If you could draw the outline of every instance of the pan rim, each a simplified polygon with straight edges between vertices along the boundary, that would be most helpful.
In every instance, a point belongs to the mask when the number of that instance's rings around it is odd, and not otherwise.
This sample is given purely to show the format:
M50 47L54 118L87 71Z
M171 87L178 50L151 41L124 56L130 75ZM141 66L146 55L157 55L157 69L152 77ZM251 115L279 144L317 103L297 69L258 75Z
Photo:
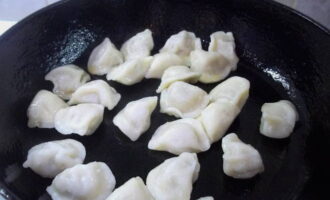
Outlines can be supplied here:
M248 0L251 1L255 2L258 4L270 5L286 11L287 13L300 18L304 20L307 24L316 27L324 33L328 35L330 38L330 30L315 20L299 11L280 3L273 0L257 0L259 1L252 0ZM67 4L71 2L78 1L76 0L62 0L47 6L31 14L19 21L13 26L0 36L0 44L2 40L6 40L6 38L10 37L13 32L17 31L20 27L31 19L49 10L54 9L61 6L65 6L65 4ZM197 0L189 0L192 1L199 1Z

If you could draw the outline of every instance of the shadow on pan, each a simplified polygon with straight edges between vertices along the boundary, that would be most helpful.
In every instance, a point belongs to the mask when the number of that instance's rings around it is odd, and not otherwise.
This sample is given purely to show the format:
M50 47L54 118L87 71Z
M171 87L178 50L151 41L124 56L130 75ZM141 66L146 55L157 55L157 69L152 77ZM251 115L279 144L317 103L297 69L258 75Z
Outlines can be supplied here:
M194 185L192 199L211 194L216 199L305 199L309 196L316 198L316 190L320 178L329 179L329 173L323 174L330 167L325 149L330 137L325 133L330 130L329 106L330 70L330 37L328 31L311 21L290 10L272 2L256 0L213 0L178 1L148 0L113 0L105 1L71 0L58 3L28 17L6 33L0 39L0 90L2 96L0 102L0 194L6 199L22 199L27 200L50 199L45 190L52 180L41 178L28 169L22 169L22 164L26 157L28 149L39 143L56 139L68 138L51 129L27 129L26 107L39 89L51 90L52 85L44 80L45 74L55 67L64 64L73 63L85 68L90 51L105 37L109 37L118 47L127 39L136 33L146 28L152 29L155 42L154 54L161 47L169 36L183 29L195 32L202 40L204 49L208 45L210 33L220 30L231 31L235 34L238 55L240 59L237 71L231 74L245 77L251 81L251 93L246 105L228 132L236 132L244 142L250 143L260 151L265 165L265 172L250 180L235 180L223 175L220 142L214 144L209 151L198 155L201 165L200 177ZM87 151L86 163L92 161L103 161L107 163L116 177L118 186L134 176L140 176L144 179L149 171L164 160L173 155L147 150L147 143L158 126L174 118L155 112L152 117L152 126L139 140L133 143L123 136L112 123L112 117L130 101L154 94L160 80L145 80L140 83L129 87L110 82L124 96L118 106L112 111L106 111L104 122L92 137L69 136L85 144ZM291 137L284 140L272 140L261 135L258 131L261 114L260 107L265 102L277 101L281 99L291 100L298 108L300 119ZM208 91L217 84L200 86ZM310 179L308 186L302 194L305 183Z

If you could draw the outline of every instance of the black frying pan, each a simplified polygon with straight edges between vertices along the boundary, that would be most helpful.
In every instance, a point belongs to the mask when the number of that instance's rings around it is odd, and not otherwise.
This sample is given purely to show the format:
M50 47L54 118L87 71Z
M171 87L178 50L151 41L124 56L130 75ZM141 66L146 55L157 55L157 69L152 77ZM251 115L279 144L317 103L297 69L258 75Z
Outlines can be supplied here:
M237 71L231 74L245 77L251 81L251 95L241 114L235 121L228 132L237 132L244 142L251 144L259 150L263 158L266 170L261 175L249 180L235 180L223 175L220 142L214 144L209 151L198 155L201 165L200 177L194 186L192 199L210 194L217 199L260 199L271 200L294 199L299 197L307 180L312 177L311 182L301 198L307 199L309 195L316 200L316 193L312 193L319 183L320 177L329 178L329 173L325 174L328 166L329 155L322 151L328 149L326 145L329 140L330 120L329 114L330 62L330 37L329 32L312 21L285 7L272 2L257 0L191 0L166 1L162 0L73 0L59 2L36 13L19 23L0 38L0 167L1 194L8 199L24 199L28 200L49 199L44 189L51 183L51 179L43 179L28 169L22 169L21 165L31 147L42 142L70 137L81 141L87 148L86 163L92 161L104 161L109 165L116 177L118 186L134 176L140 176L145 179L148 172L157 165L173 155L147 150L147 143L158 126L167 121L174 119L156 111L152 117L152 127L136 142L130 142L112 123L112 117L130 101L154 94L160 80L145 80L140 83L130 87L110 82L123 96L118 106L110 112L106 111L105 120L93 136L84 137L74 136L64 136L51 129L27 129L26 110L31 100L39 89L52 89L51 83L44 81L44 75L56 66L72 63L85 67L91 50L107 35L118 46L134 34L149 27L153 32L155 43L154 53L160 48L169 36L183 29L195 32L203 41L204 49L208 45L210 33L220 30L231 31L235 34L238 55L240 59ZM276 101L282 99L289 99L297 106L300 118L290 139L276 140L267 138L258 133L259 122L261 114L260 107L265 102ZM199 85L208 91L216 85Z

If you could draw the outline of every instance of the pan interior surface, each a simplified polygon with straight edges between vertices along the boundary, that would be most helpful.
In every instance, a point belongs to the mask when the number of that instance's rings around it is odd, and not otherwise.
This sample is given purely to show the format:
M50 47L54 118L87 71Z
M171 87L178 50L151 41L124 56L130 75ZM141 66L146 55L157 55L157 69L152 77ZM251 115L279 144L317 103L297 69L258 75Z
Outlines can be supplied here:
M240 60L237 71L229 75L246 77L251 83L250 96L241 113L227 132L235 132L244 141L259 150L265 164L265 172L249 180L235 180L224 175L222 168L222 157L221 142L214 143L209 151L198 154L201 167L200 175L193 188L192 199L204 196L212 196L216 199L293 199L298 197L308 177L308 166L306 162L306 143L309 134L325 130L330 123L321 123L316 119L322 119L330 109L325 103L324 87L330 86L330 82L326 76L330 71L326 66L330 58L326 56L326 52L330 52L330 36L307 20L276 4L254 0L191 1L131 0L90 1L86 0L76 1L72 0L59 3L35 14L24 20L0 38L0 89L2 96L0 103L0 186L9 199L50 199L45 190L52 180L41 178L30 170L21 168L29 149L38 143L59 139L72 138L84 143L87 153L85 162L102 161L107 163L116 177L118 187L132 177L140 176L145 180L148 172L166 159L174 156L166 153L147 150L147 144L155 130L162 124L175 118L159 113L159 105L151 117L151 128L135 142L130 142L112 122L113 117L129 102L148 96L155 96L160 80L145 80L132 86L124 86L114 82L109 82L122 96L120 103L111 111L106 110L103 123L92 136L82 137L74 135L64 136L51 129L28 129L27 124L26 110L34 95L41 89L52 90L52 84L44 80L45 74L57 66L73 63L86 69L88 57L94 47L107 36L119 47L126 40L138 32L148 28L152 30L155 43L154 53L158 52L168 37L182 30L192 31L202 39L203 48L207 49L210 34L220 30L233 32L236 40L236 50ZM259 134L259 127L262 103L273 102L283 99L290 100L295 104L299 113L299 120L290 138L281 140L269 139ZM196 84L208 92L217 84ZM105 77L92 76L93 80Z

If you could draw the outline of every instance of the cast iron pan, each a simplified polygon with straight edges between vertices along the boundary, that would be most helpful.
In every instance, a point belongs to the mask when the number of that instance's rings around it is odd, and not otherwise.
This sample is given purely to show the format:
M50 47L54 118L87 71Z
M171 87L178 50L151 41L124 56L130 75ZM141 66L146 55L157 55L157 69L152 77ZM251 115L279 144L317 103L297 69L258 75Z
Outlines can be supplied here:
M125 106L127 102L147 96L154 95L160 80L145 80L138 84L128 87L113 82L109 83L122 94L122 99L117 107L111 111L106 111L104 121L94 135L86 137L64 136L51 129L27 129L26 110L34 95L41 89L52 90L52 84L44 80L44 75L53 68L64 64L73 63L85 68L90 51L105 37L109 37L118 47L127 39L136 33L147 28L152 29L155 42L154 54L161 47L169 36L184 29L195 32L203 40L203 47L207 48L210 33L220 30L232 31L235 36L239 59L238 70L231 74L245 77L251 81L250 97L241 113L227 132L236 132L244 142L250 143L260 151L265 165L266 172L250 180L235 180L224 175L222 168L222 152L219 141L208 151L198 155L201 166L200 176L193 189L192 200L202 196L211 195L217 199L262 199L269 200L296 199L300 194L313 169L323 172L317 163L322 156L321 148L329 138L321 138L329 128L329 112L330 64L330 39L329 32L315 23L280 5L268 1L252 0L191 0L166 1L162 0L71 0L58 3L28 17L6 33L0 39L0 166L1 194L7 199L22 199L27 200L50 199L45 190L52 180L41 178L29 169L22 169L21 165L25 159L29 148L42 142L58 139L73 138L82 142L88 151L85 163L93 161L104 161L111 167L119 186L133 176L140 176L144 179L149 171L166 159L174 156L166 153L147 150L147 143L158 126L175 118L159 113L159 107L152 116L152 126L138 141L132 142L121 133L112 123L113 116ZM259 134L258 130L261 113L260 108L263 103L276 101L281 99L291 100L297 107L300 119L290 139L280 140L269 139ZM217 84L199 86L208 91ZM323 163L324 167L330 166Z

